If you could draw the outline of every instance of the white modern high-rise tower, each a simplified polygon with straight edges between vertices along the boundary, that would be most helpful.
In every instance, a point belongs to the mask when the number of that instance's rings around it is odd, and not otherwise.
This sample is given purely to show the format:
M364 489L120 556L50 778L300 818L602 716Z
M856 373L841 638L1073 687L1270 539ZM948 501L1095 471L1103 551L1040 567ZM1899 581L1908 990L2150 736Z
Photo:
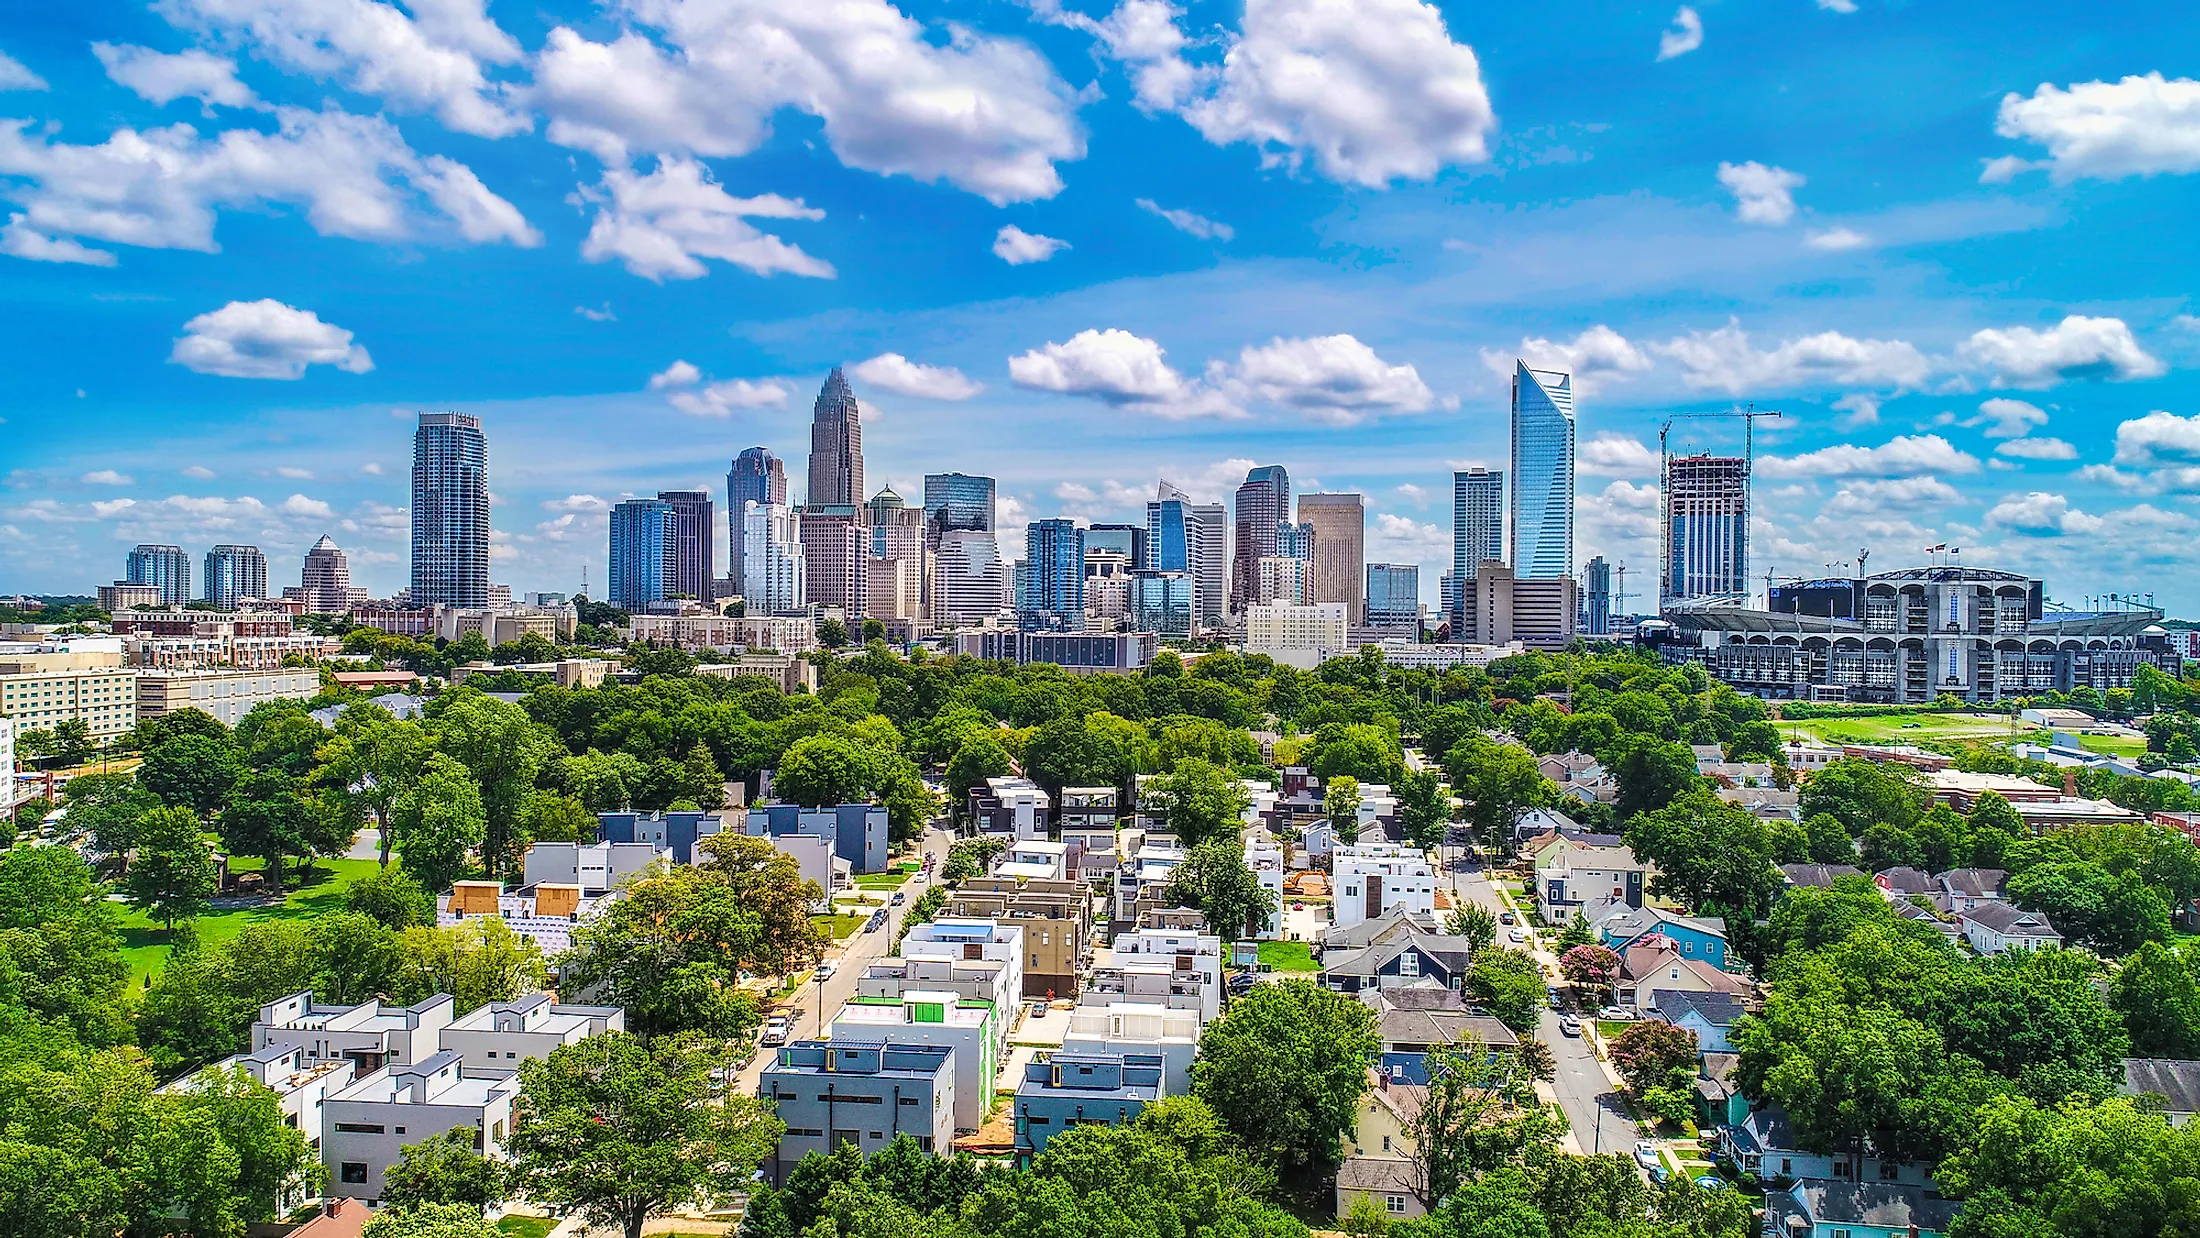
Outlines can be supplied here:
M1575 415L1570 373L1532 368L1517 360L1512 390L1512 442L1511 565L1517 578L1571 577L1573 573L1575 470Z

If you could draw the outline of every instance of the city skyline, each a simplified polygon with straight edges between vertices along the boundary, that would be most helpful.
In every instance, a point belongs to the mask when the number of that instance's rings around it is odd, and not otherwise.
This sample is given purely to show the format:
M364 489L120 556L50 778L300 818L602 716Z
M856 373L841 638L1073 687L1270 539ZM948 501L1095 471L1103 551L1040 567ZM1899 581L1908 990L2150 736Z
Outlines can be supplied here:
M2161 588L2174 608L2200 609L2200 526L2186 444L2200 438L2195 251L2158 225L2191 196L2190 69L2159 57L2200 31L2200 14L2175 9L2057 41L2046 3L1706 10L1696 40L1667 55L1669 13L1402 4L1384 37L1414 41L1418 94L1470 101L1455 111L1359 118L1219 73L1222 57L1262 32L1233 14L1148 64L1094 39L1106 10L956 14L989 55L960 58L914 35L897 49L1039 127L878 139L896 107L868 94L828 118L753 111L593 112L556 82L553 48L608 47L620 19L572 3L486 7L478 45L366 0L479 77L432 98L398 88L350 44L300 61L313 32L170 23L154 10L39 11L8 32L6 191L0 270L21 326L0 348L17 387L0 429L0 590L84 592L76 567L147 544L253 544L284 564L330 533L377 596L406 584L406 458L389 420L444 410L482 417L497 442L495 571L523 592L601 580L609 505L669 489L719 489L726 461L750 445L806 461L807 396L836 363L862 394L868 493L960 468L998 478L1004 543L1033 518L1132 521L1160 477L1219 502L1255 462L1285 465L1299 487L1368 495L1367 560L1415 563L1432 606L1448 550L1444 474L1508 464L1506 397L1512 361L1574 370L1580 419L1573 569L1600 554L1647 586L1658 552L1656 427L1672 414L1756 400L1788 415L1761 435L1750 574L1813 575L1869 546L1886 562L1940 543L2083 595ZM134 197L127 221L94 210L111 141L160 134L197 173L175 198ZM307 177L258 181L211 156L222 139L273 157L324 153ZM1897 90L1858 90L1853 65L1894 66L1923 44L1962 50ZM1544 70L1553 27L1583 80L1561 85ZM1303 53L1348 75L1361 71L1325 31ZM184 50L218 78L154 84ZM678 61L683 34L652 28L634 45ZM943 30L944 6L910 2L907 30ZM1736 446L1703 425L1679 450L1727 454ZM695 217L661 209L683 193L714 208Z

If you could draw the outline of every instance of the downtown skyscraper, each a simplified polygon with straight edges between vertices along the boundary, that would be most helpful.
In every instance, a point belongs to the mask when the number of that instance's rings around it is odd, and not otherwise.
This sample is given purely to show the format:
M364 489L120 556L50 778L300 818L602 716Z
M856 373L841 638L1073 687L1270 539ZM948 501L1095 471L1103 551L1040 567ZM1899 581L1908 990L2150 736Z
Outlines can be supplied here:
M1518 578L1571 577L1573 573L1575 473L1575 412L1570 373L1532 368L1518 360L1512 385L1511 520L1511 555L1507 558Z
M192 566L190 558L179 546L163 544L140 544L129 552L126 558L124 583L157 588L162 606L179 607L192 600L191 593Z
M664 596L690 598L707 603L713 600L715 583L715 518L713 501L708 490L660 491L657 498L672 508L672 547Z
M1147 504L1149 567L1156 572L1184 572L1191 591L1193 622L1202 628L1220 626L1225 608L1225 540L1227 536L1226 516L1221 504L1198 504L1179 488L1164 480L1159 483L1156 499Z
M1475 577L1478 563L1505 558L1505 472L1477 467L1454 472L1453 549L1451 572L1445 577L1443 603L1456 629L1462 626L1466 596L1472 591L1466 583Z
M1072 520L1058 517L1033 521L1027 526L1022 603L1019 609L1019 627L1025 630L1078 631L1084 628L1085 533Z
M412 479L410 597L415 606L438 604L464 608L484 608L490 603L490 505L487 444L479 418L468 413L420 413L415 436Z
M631 499L615 505L608 517L609 576L606 595L612 605L636 611L673 595L672 580L676 572L677 512L672 504L661 499Z
M265 599L268 595L268 565L265 555L257 546L224 544L213 547L205 557L205 600L219 610L233 610L242 598Z
M1234 541L1229 588L1229 611L1235 615L1259 599L1259 560L1278 554L1278 528L1290 522L1291 494L1289 475L1281 464L1252 468L1234 496Z
M1313 566L1310 589L1312 602L1340 602L1346 604L1348 623L1359 626L1365 619L1365 509L1363 496L1357 493L1302 494L1298 502L1299 521L1313 529Z
M741 592L746 590L745 552L747 541L745 527L745 504L752 501L764 505L787 505L787 481L783 462L765 447L744 449L732 462L727 476L728 574L732 591Z
M806 507L835 506L853 507L866 501L859 406L841 368L836 366L822 387L813 407L807 493L804 499Z
M1738 597L1747 594L1747 549L1749 510L1749 463L1746 458L1698 454L1665 458L1661 490L1663 513L1663 568L1659 591L1661 604L1693 599Z

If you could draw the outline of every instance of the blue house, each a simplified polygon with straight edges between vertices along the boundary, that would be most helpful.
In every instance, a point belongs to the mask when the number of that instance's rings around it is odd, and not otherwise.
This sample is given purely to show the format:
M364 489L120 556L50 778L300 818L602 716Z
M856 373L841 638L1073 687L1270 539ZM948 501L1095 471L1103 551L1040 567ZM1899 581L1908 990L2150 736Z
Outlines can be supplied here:
M1733 1051L1730 1035L1734 1024L1745 1013L1740 999L1731 993L1662 989L1652 989L1638 1001L1645 1016L1660 1019L1695 1035L1699 1056L1708 1053L1728 1053Z
M1764 1233L1782 1238L1943 1238L1962 1207L1958 1201L1944 1199L1921 1186L1884 1182L1850 1182L1812 1179L1801 1181L1785 1192L1768 1192Z
M801 1040L778 1049L776 1059L762 1071L758 1095L772 1100L786 1129L765 1170L776 1185L811 1151L829 1153L845 1142L866 1156L877 1153L899 1135L910 1134L924 1151L945 1155L955 1133L954 1050L950 1045L844 1040Z
M1881 1157L1870 1151L1858 1157L1802 1151L1785 1110L1774 1104L1754 1110L1743 1124L1722 1132L1726 1156L1741 1170L1765 1180L1856 1182L1866 1184L1928 1187L1932 1180L1927 1166Z
M599 836L604 841L618 843L647 843L668 850L676 864L689 865L696 863L696 844L702 839L721 832L725 823L719 816L698 811L670 811L660 814L644 814L631 811L599 812Z
M1727 966L1728 944L1723 922L1716 919L1690 917L1648 906L1617 910L1591 925L1601 943L1617 952L1623 952L1630 943L1655 932L1673 941L1683 957L1701 959L1722 970Z
M1430 1081L1427 1057L1433 1049L1478 1042L1490 1053L1512 1052L1518 1048L1518 1037L1497 1019L1466 1009L1459 993L1429 985L1362 993L1361 1000L1371 1003L1377 1014L1380 1045L1377 1067L1388 1084L1427 1085Z
M877 873L887 868L889 843L887 810L879 804L860 803L810 808L792 804L769 804L748 809L744 832L751 836L777 838L791 833L829 838L833 843L833 853L860 873Z
M1079 1124L1123 1125L1133 1120L1164 1092L1165 1058L1158 1054L1116 1054L1056 1052L1048 1059L1029 1062L1014 1096L1015 1146L1018 1164L1028 1167L1053 1135Z

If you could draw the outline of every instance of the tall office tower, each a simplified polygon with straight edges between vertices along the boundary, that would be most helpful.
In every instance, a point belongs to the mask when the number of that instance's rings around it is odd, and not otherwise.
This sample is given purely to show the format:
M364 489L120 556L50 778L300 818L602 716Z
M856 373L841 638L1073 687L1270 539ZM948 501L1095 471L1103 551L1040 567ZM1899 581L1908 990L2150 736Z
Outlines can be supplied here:
M213 547L205 556L205 580L206 600L220 610L234 610L240 598L267 598L267 559L257 546L224 544Z
M1311 561L1314 555L1315 533L1311 524L1279 522L1276 532L1276 548L1274 554Z
M1749 512L1749 467L1746 458L1700 455L1667 457L1661 494L1663 507L1664 561L1660 587L1660 603L1747 594L1746 559Z
M939 627L977 626L1000 615L1009 602L1010 584L1006 566L1002 563L994 533L967 529L950 529L940 534L935 557L936 583L932 591L933 621Z
M1147 529L1143 526L1128 524L1093 524L1086 528L1086 545L1088 557L1098 551L1110 551L1124 556L1126 571L1144 568L1147 551Z
M305 555L301 575L301 585L294 591L286 587L284 597L302 600L307 614L342 615L365 600L365 590L352 587L348 566L348 558L329 536L323 535Z
M1234 541L1228 605L1231 614L1241 613L1255 599L1259 559L1279 554L1278 529L1290 519L1290 481L1283 465L1253 467L1235 494Z
M888 486L865 504L870 540L874 599L892 599L890 607L874 601L866 616L884 619L928 619L932 572L932 555L927 543L923 509L911 507ZM916 602L906 605L895 583L901 570L892 564L906 564L915 588ZM878 582L882 578L890 582L883 586Z
M1456 630L1463 622L1465 599L1472 592L1470 583L1480 562L1505 558L1505 471L1474 468L1454 473L1453 552L1450 577L1462 583L1461 587L1446 595L1443 605Z
M1376 564L1366 566L1367 626L1379 628L1419 629L1420 620L1419 566L1411 564Z
M1089 527L1086 532L1084 564L1086 613L1089 620L1087 630L1116 631L1116 622L1129 618L1129 595L1132 560L1114 545L1095 545Z
M1583 604L1582 630L1585 635L1598 636L1608 635L1611 631L1612 581L1611 565L1600 555L1592 558L1585 566L1582 592Z
M140 544L130 551L126 559L125 583L150 586L159 590L161 604L165 606L181 606L191 600L191 584L192 570L190 559L179 546L158 544Z
M743 451L732 461L727 478L729 553L729 577L736 591L744 589L746 576L743 558L745 551L745 505L751 501L767 505L788 503L787 485L783 462L765 447L753 447Z
M814 403L806 506L856 506L864 501L865 480L858 403L840 367L834 367Z
M1226 612L1228 555L1228 512L1222 504L1194 504L1190 511L1190 518L1201 530L1202 555L1198 572L1202 624L1211 627L1221 627Z
M412 481L410 599L414 606L441 604L465 609L489 606L491 519L486 439L477 416L454 413L420 413L416 430Z
M869 530L863 523L861 507L844 504L805 504L799 514L807 577L806 602L840 609L850 621L863 618L868 602L868 573L871 546Z
M660 499L631 499L616 504L609 514L607 598L612 605L635 611L674 595L672 583L677 574L679 517L673 504Z
M1083 533L1070 518L1051 518L1032 522L1027 526L1023 597L1019 610L1019 627L1025 630L1082 631L1085 605L1085 543Z
M1180 489L1162 480L1155 499L1147 504L1148 531L1147 542L1152 571L1184 572L1192 583L1194 620L1203 627L1219 626L1225 606L1223 549L1224 523L1221 505L1197 505Z
M1259 560L1254 595L1250 600L1252 604L1279 602L1295 605L1308 603L1311 591L1311 561L1301 557L1281 555L1268 555Z
M950 473L926 475L924 509L928 541L936 548L940 545L943 535L952 531L995 533L995 481L990 477Z
M1196 610L1195 599L1195 581L1189 572L1178 570L1139 570L1131 573L1129 593L1130 616L1133 630L1168 636L1188 638L1194 634Z
M673 547L670 574L665 587L665 597L689 597L707 603L714 600L715 543L714 503L708 490L661 491L656 497L673 508Z
M1362 592L1364 581L1365 508L1362 496L1356 493L1302 494L1297 505L1300 522L1314 529L1312 602L1341 602L1347 605L1349 624L1358 625L1364 622L1365 604Z
M1532 369L1517 360L1512 392L1512 455L1511 554L1507 560L1519 578L1571 577L1573 573L1575 474L1575 409L1569 373Z
M743 505L743 573L741 588L748 615L767 615L799 610L804 603L806 590L806 561L799 520L794 510L784 503L764 503L751 499Z

